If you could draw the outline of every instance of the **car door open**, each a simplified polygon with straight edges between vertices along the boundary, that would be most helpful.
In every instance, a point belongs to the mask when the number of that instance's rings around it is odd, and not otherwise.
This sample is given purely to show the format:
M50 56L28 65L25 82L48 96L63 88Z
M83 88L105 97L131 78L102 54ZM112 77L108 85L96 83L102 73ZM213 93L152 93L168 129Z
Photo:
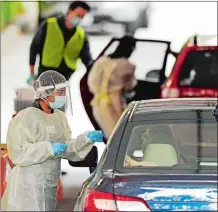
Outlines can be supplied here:
M133 53L129 59L129 61L136 65L136 70L135 75L138 83L134 90L135 94L131 101L137 100L152 99L159 98L160 94L160 90L161 86L166 79L165 74L166 64L168 55L171 53L170 46L170 41L152 40L136 39L136 47ZM93 97L92 93L90 93L87 82L89 71L83 77L80 82L80 88L82 100L87 114L95 129L97 130L101 130L94 117L92 112L92 108L90 104ZM96 60L102 56L106 56L112 53L120 43L121 38L113 38L106 46L103 50L99 55Z
M169 53L171 53L170 46L170 42L166 41L152 40L137 40L136 47L135 51L133 53L130 58L130 61L136 65L136 70L135 75L138 82L134 90L136 94L132 100L137 100L154 99L159 98L160 94L160 88L166 78L165 74L167 58Z

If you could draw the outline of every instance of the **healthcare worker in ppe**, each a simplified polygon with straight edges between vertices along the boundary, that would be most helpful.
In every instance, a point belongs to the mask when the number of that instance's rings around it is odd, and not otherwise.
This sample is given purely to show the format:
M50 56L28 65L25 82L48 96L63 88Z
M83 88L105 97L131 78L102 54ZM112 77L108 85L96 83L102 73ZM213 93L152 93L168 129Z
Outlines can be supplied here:
M105 137L108 138L124 110L126 106L125 94L133 89L136 84L135 73L135 65L128 61L128 59L131 55L135 48L136 43L134 38L130 36L124 36L121 40L115 52L107 56L103 56L96 61L93 66L88 76L88 83L89 89L94 95L91 105L93 110L93 114L97 122L101 128L104 132Z
M61 163L61 157L73 161L80 161L85 158L92 148L95 142L102 142L103 136L102 131L88 131L80 135L75 139L71 139L71 131L64 113L57 109L62 107L65 103L66 97L66 91L69 87L67 82L64 76L55 71L46 71L35 81L34 86L36 94L35 106L27 108L19 112L17 116L10 121L7 137L7 142L8 154L14 166L10 174L7 186L2 199L1 206L2 211L56 211L56 197L58 181L60 175Z

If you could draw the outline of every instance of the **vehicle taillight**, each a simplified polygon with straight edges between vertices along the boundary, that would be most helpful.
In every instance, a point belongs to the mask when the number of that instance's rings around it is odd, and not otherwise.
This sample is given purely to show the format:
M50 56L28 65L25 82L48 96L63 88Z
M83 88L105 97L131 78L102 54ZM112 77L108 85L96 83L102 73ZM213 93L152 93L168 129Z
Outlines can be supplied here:
M180 95L179 89L175 88L165 88L162 90L161 97L162 98L178 98Z
M149 212L151 211L149 207L143 199L120 195L115 195L111 193L102 192L98 191L91 191L89 190L86 197L83 208L83 211L102 211L106 212L121 211L145 211Z

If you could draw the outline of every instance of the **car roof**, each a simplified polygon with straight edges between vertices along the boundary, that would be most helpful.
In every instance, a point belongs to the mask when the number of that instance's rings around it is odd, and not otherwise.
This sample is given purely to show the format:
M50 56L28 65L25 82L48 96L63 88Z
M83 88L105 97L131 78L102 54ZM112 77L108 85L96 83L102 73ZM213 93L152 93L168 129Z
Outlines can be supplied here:
M141 114L145 114L149 112L173 111L177 110L194 109L210 109L214 109L218 101L217 98L174 98L170 99L161 99L147 100L137 101L129 105L131 106L128 106L132 108L130 118L136 115Z

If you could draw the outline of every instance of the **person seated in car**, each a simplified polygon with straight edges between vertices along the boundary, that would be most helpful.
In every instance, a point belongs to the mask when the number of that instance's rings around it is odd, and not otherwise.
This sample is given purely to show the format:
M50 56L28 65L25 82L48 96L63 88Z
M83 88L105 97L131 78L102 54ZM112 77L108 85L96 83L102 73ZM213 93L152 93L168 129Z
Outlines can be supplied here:
M175 165L179 162L178 149L177 144L173 135L169 127L169 126L160 125L158 126L154 126L147 128L145 132L142 136L142 140L143 140L141 148L142 152L144 153L141 161L139 161L132 159L130 155L126 155L124 165L125 167L132 166L170 166ZM159 144L160 146L155 149L153 147L152 153L150 152L152 151L147 148L152 145L150 144ZM150 155L153 154L152 156Z
M136 42L134 38L130 36L124 36L121 40L116 50L112 54L107 56L103 56L96 61L90 71L88 78L88 84L90 92L94 94L94 97L91 104L93 110L93 114L97 122L103 131L106 138L109 138L110 135L117 122L124 110L126 106L126 102L124 97L126 92L130 91L134 88L136 84L135 73L135 65L129 62L128 59L131 55L135 48Z

